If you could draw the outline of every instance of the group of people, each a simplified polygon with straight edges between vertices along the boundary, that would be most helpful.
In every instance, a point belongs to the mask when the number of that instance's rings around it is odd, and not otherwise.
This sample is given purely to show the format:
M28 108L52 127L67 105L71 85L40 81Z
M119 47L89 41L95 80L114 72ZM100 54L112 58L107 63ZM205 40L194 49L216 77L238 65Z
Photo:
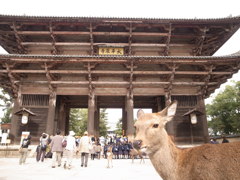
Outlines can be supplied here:
M216 138L211 138L210 140L210 144L219 144L219 143ZM222 143L229 143L229 141L225 136L221 137L223 138L222 141Z
M39 143L36 150L37 153L36 158L37 162L41 161L43 162L48 153L50 153L52 158L52 168L55 168L56 166L60 167L61 166L63 154L63 153L65 149L66 156L66 160L64 163L64 168L71 168L71 166L73 158L75 152L77 152L81 153L81 166L87 167L89 154L92 146L91 138L89 137L88 136L88 132L86 131L79 142L76 141L75 136L74 138L75 134L73 131L70 131L68 136L65 137L61 135L61 131L57 130L55 136L51 137L50 138L48 134L44 133L42 135L40 138ZM20 165L25 163L26 161L27 156L28 152L28 148L31 143L31 137L29 134L29 136L23 139L19 150L20 154L20 158L19 163Z
M52 168L60 167L62 163L63 151L66 157L66 161L64 163L63 167L70 169L71 167L73 158L75 153L78 154L80 153L81 159L81 167L87 167L88 163L89 156L93 161L95 158L100 159L102 155L102 157L107 159L107 152L110 146L113 154L113 158L118 159L125 159L130 158L129 152L132 148L132 144L128 142L127 137L110 137L110 136L106 138L102 137L95 139L94 137L90 138L86 130L81 138L75 138L75 133L72 131L70 131L68 136L65 137L61 135L61 131L57 130L55 136L50 136L44 132L39 139L39 144L36 150L36 161L39 162L39 161L43 162L45 158L52 157ZM31 135L23 139L20 150L20 157L19 164L23 164L25 163L28 151L28 147L31 143Z

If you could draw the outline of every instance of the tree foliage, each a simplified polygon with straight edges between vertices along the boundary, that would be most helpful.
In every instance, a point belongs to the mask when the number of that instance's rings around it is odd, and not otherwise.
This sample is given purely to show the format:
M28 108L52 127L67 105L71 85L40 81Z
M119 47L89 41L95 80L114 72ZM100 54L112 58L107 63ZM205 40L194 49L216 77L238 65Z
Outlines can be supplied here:
M77 135L83 135L83 134L87 129L88 113L88 109L78 109L72 108L70 111L69 128L69 130L73 130L76 134ZM107 126L107 116L106 109L100 109L100 119L99 126L100 136L106 136L107 134L108 127Z
M226 86L225 90L217 95L211 104L206 105L207 113L210 120L208 124L211 129L212 127L213 133L214 135L221 134L235 134L240 133L240 81L235 83L235 85L231 86Z
M9 123L11 122L12 110L13 100L11 96L9 96L9 94L5 91L2 89L0 89L0 107L2 111L4 114L2 118L1 119L3 123Z
M117 123L116 126L115 134L119 136L122 136L122 118L120 118Z

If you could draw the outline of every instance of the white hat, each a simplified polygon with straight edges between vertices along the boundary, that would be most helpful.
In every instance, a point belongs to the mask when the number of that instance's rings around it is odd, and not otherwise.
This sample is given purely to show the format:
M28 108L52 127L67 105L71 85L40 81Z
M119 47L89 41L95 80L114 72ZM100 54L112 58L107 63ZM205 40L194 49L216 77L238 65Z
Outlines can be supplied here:
M75 132L74 131L70 131L69 134L69 135L74 136L75 134Z

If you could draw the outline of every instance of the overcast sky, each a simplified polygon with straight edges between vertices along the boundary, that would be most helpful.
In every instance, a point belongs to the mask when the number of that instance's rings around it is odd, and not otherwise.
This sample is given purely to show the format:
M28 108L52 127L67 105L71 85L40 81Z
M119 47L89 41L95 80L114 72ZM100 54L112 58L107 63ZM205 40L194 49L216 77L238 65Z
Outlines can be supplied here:
M0 7L0 14L9 15L19 15L42 16L76 16L99 17L139 17L162 18L221 18L229 16L240 16L240 0L197 0L168 0L164 1L158 0L149 0L145 1L135 0L120 0L116 1L110 0L59 0L1 0ZM214 55L225 55L234 53L240 50L240 31L239 31ZM114 114L109 110L109 120L113 125L121 116L121 111L114 110ZM240 79L240 72L232 77L235 81ZM225 84L220 87L221 88L211 95L212 98L215 94L224 89ZM205 101L210 103L211 99L210 98ZM1 49L0 53L5 53ZM229 85L231 80L227 81Z

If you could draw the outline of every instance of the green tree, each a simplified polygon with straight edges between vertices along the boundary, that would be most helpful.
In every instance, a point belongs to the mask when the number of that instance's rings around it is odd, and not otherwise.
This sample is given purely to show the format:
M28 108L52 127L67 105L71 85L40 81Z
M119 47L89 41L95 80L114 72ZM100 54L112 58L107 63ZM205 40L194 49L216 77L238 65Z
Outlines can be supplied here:
M87 125L88 111L87 109L81 109L73 108L70 110L69 125L69 130L73 130L76 134L77 135L83 135L84 131L88 130L87 129Z
M116 126L116 130L115 131L116 135L121 136L122 136L122 118L120 118L117 123Z
M108 132L109 127L107 127L108 112L107 114L106 109L100 109L100 117L99 130L100 136L106 136L107 134L107 130Z
M212 128L213 132L214 135L221 134L235 134L240 133L240 85L240 81L238 81L232 86L226 86L225 90L217 95L211 104L206 105L207 113L208 116L210 120L208 123L209 127Z
M73 130L76 134L77 135L83 135L84 131L88 130L87 129L88 114L88 110L86 109L82 109L72 108L70 111L69 126L69 130ZM100 136L106 136L107 134L108 127L107 126L107 116L106 109L101 109L100 112L100 121L99 126Z
M11 122L12 110L13 100L11 96L9 96L9 94L5 91L2 89L0 89L0 106L1 108L4 113L3 117L1 119L3 123L9 123Z

